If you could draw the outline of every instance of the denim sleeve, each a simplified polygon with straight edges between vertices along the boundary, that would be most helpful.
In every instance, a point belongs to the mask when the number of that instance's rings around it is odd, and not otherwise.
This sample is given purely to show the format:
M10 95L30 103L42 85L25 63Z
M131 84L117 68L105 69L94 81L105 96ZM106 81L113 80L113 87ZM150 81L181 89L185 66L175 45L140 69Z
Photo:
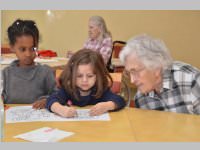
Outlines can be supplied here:
M105 91L101 99L103 100L101 101L108 102L106 101L111 101L115 103L117 107L116 108L114 111L120 110L121 109L125 107L126 103L124 99L119 95L115 94L109 89Z
M62 105L66 105L67 101L70 97L70 95L63 89L59 89L59 90L50 95L47 99L46 108L50 111L51 111L51 107L54 102L57 102L61 104Z

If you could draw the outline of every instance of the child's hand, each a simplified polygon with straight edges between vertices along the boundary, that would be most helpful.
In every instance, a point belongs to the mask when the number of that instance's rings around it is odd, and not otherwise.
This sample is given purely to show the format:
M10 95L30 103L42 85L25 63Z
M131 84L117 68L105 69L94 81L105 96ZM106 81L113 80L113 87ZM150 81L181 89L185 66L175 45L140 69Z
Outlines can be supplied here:
M114 110L115 108L116 107L114 102L110 101L106 102L102 102L98 103L92 107L91 106L90 112L89 112L91 116L101 115L102 114L109 111L110 110Z
M38 100L33 103L32 106L34 109L41 109L45 108L46 103L46 99L40 99L42 100Z
M57 113L63 117L69 118L77 116L77 112L75 108L71 107L69 107L63 106L63 108Z

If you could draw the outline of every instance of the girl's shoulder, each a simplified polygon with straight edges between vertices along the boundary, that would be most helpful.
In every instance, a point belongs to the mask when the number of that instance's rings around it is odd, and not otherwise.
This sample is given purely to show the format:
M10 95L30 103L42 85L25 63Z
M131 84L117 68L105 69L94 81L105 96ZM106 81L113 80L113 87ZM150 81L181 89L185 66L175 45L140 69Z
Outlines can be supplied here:
M45 65L38 63L36 66L39 71L48 72L53 72L53 70L50 66L43 64Z
M73 100L74 99L69 92L65 90L65 89L61 87L60 90L59 88L57 92L65 97L67 97L69 99Z
M114 94L110 88L108 87L103 91L103 95L108 94L112 94L110 95Z

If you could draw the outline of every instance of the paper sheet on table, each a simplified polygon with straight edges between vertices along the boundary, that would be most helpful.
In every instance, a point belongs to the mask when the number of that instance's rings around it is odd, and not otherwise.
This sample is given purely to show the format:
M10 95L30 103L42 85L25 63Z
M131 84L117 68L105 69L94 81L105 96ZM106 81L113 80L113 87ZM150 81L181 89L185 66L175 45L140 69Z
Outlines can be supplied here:
M38 110L32 109L32 106L19 106L15 107L10 107L10 108L6 110L6 123L26 122L41 121L109 121L110 119L108 112L98 116L90 116L89 113L89 109L77 109L78 116L77 117L69 118L65 118L52 113L45 109L42 109Z
M52 59L44 59L40 58L36 58L35 57L34 62L43 63L57 62L58 62L58 60Z
M57 129L52 128L48 127L42 127L44 128L37 129L26 133L20 134L16 136L14 136L14 138L18 138L33 142L55 142L60 140L66 137L70 136L74 134L73 132L68 132Z

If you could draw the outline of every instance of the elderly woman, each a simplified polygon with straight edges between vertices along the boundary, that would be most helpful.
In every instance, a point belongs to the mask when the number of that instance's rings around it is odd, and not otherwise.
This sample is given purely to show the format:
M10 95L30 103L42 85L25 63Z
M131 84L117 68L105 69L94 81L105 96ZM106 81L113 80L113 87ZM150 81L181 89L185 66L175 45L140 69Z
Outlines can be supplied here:
M105 64L107 64L112 52L112 40L110 32L107 29L105 22L103 18L99 16L91 16L89 20L89 37L85 43L84 44L83 48L88 49L90 49L98 52L103 56Z
M157 39L155 39L147 35L141 35L133 38L128 41L127 44L121 52L120 55L120 59L125 65L125 72L130 78L131 83L135 84L137 88L137 92L134 99L136 107L144 109L160 110L181 113L200 114L200 70L188 64L181 62L173 61L169 53L167 48L163 42Z

